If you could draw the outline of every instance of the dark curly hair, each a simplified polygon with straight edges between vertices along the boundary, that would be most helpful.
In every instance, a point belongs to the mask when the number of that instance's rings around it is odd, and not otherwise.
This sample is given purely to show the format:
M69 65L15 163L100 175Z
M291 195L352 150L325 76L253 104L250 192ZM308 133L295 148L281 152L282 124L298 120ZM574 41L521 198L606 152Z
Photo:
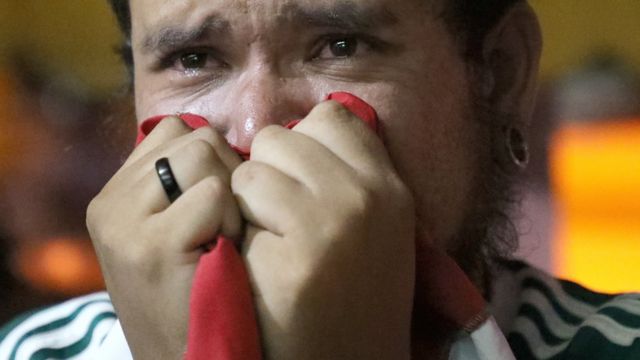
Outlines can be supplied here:
M485 36L488 32L501 18L512 5L523 0L446 0L447 4L442 15L451 29L462 42L463 46L463 54L469 59L475 59L479 53ZM126 39L121 48L121 55L130 72L133 64L133 60L130 42L131 30L131 18L129 0L108 0L114 12L121 30Z

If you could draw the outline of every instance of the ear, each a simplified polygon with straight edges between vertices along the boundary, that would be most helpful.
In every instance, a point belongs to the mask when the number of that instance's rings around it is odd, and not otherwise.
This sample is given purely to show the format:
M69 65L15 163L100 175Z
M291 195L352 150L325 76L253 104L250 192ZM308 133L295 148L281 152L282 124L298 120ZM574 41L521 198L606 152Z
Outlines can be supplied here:
M485 66L481 78L484 83L481 88L485 99L493 109L501 113L510 114L520 124L513 124L526 128L532 113L537 87L537 76L542 44L541 30L536 16L533 10L526 1L521 1L510 8L499 23L490 31L483 44L483 58Z

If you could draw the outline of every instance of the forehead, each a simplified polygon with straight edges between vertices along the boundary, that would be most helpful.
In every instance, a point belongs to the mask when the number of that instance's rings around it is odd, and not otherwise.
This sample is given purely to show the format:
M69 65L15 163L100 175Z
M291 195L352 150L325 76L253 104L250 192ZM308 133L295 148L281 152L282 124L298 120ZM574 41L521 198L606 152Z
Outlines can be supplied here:
M433 11L435 0L213 0L130 0L131 8L132 22L135 38L135 32L159 30L160 26L169 26L194 27L200 24L211 23L213 18L217 20L216 26L233 26L262 23L264 25L271 23L282 25L295 21L299 23L306 21L313 21L320 16L330 19L339 20L343 18L358 19L372 23L393 22L405 22Z

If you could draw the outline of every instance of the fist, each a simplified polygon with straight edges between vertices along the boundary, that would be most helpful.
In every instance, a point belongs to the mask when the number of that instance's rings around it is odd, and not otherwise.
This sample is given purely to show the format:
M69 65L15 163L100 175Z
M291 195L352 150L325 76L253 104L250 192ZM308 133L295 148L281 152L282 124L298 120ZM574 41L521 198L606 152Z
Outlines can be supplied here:
M242 229L240 214L230 189L231 173L241 162L222 137L209 127L193 131L179 119L171 117L163 120L140 145L91 203L87 212L87 225L102 268L108 290L117 312L131 351L136 359L180 359L185 350L190 288L197 263L205 245L220 233L232 238L239 236ZM169 202L156 173L155 162L162 157L168 157L175 177L183 193L173 204Z
M292 132L277 126L266 127L258 133L252 144L252 158L238 167L232 174L232 189L238 201L242 215L248 222L247 235L243 249L253 288L266 357L281 359L366 358L393 359L410 358L410 329L414 279L414 208L410 193L397 174L381 141L362 121L335 101L320 103Z

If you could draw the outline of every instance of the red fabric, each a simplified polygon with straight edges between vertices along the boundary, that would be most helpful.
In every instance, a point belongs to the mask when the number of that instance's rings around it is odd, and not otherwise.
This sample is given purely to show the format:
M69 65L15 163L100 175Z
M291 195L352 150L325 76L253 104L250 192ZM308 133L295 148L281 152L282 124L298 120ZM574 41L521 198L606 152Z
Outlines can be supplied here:
M138 129L136 140L136 146L143 141L146 136L165 118L169 115L159 115L147 119L141 123ZM177 115L187 125L193 129L197 129L201 127L209 126L209 122L204 118L198 115L185 113Z
M261 359L260 341L253 304L253 300L246 270L242 259L236 250L232 242L220 236L214 249L201 256L195 273L190 300L190 310L186 359L191 360L219 359L224 360Z
M261 359L260 340L247 273L241 258L232 242L220 236L213 250L202 255L196 270L191 295L186 360L254 360ZM416 278L416 292L414 310L414 330L417 323L436 329L442 321L460 330L471 318L484 311L484 301L476 289L455 262L445 254L434 249L422 250L418 243ZM369 125L376 133L381 134L375 109L362 100L348 93L331 93L327 99L339 102ZM165 116L156 116L144 121L139 127L136 144L141 142ZM209 125L207 120L195 114L180 114L180 118L193 129ZM243 158L248 159L250 155L235 148ZM291 129L301 121L297 120L286 125ZM435 312L437 316L430 316Z
M457 330L461 329L485 310L485 301L474 285L454 260L444 252L439 249L418 243L416 255L416 284L414 298L415 305L414 314L414 321L417 326L427 325L431 322L426 320L438 316Z

